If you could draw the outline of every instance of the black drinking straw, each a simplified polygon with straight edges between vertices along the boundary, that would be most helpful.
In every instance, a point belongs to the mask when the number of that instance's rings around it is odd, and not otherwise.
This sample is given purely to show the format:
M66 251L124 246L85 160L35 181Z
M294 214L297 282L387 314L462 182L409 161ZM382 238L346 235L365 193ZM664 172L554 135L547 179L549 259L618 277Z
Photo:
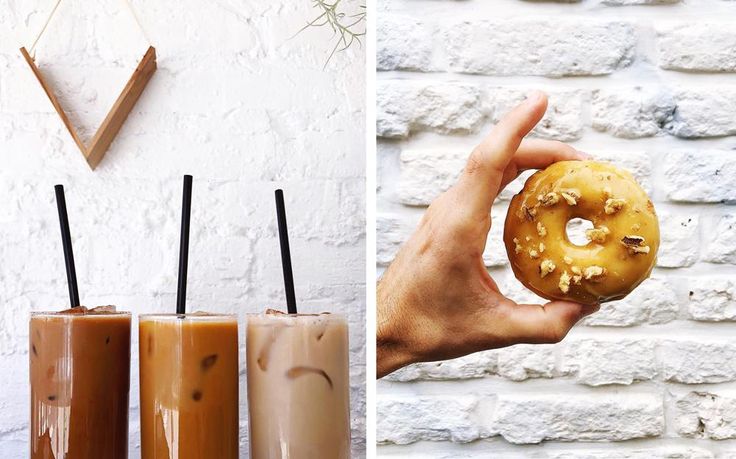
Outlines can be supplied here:
M186 310L186 299L187 277L188 258L190 223L191 207L192 179L192 175L184 175L183 195L182 204L182 214L180 240L179 271L178 278L177 301L177 314L185 314Z
M278 225L282 264L288 313L291 314L297 314L297 309L291 260L286 216L283 190L277 189L275 192Z
M76 274L72 245L63 185L55 185L55 192L59 217L62 240L66 269L71 307L78 307L80 304Z

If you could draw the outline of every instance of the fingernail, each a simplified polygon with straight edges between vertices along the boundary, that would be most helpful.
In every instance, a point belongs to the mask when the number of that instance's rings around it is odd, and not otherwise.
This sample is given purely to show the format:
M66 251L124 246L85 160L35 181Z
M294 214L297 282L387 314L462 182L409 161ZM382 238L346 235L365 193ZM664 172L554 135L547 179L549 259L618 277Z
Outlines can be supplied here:
M584 160L588 160L593 159L593 156L591 154L578 150L577 149L577 153L580 158Z
M543 98L544 94L543 92L538 90L534 90L527 94L527 96L525 100L525 103L533 103L537 102Z

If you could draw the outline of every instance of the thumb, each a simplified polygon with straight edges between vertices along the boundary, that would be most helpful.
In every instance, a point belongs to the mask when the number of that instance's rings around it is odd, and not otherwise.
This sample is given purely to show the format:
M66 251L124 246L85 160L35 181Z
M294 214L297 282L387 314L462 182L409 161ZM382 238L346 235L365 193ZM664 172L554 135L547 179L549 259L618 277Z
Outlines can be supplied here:
M584 317L595 312L599 309L599 305L585 305L564 301L553 301L544 305L522 304L516 304L511 301L506 314L508 321L508 333L512 341L522 343L555 343L561 341L575 324Z
M488 213L500 189L504 174L506 168L519 147L522 140L542 118L547 108L547 95L540 91L535 91L528 95L527 99L504 116L493 128L489 134L474 150L469 158L458 185L465 189L463 194L467 197L467 203L479 212Z

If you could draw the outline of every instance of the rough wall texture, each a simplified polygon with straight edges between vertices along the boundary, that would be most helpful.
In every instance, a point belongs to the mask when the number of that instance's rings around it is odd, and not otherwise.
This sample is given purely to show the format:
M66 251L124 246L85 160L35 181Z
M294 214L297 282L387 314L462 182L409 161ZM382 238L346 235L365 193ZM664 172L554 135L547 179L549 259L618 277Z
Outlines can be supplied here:
M472 355L451 361L418 365L404 369L378 382L378 453L390 457L679 458L736 457L736 322L736 67L736 3L724 0L674 1L591 0L547 2L514 0L480 1L379 0L377 48L378 222L378 272L389 263L432 199L454 182L471 148L504 112L534 87L550 93L550 109L534 133L538 137L568 141L578 148L630 169L652 196L660 216L663 241L657 267L651 279L625 300L605 305L558 345L518 346ZM493 208L493 224L485 258L489 270L509 296L521 301L535 299L512 277L500 238L508 199L521 185L514 182Z
M279 185L285 189L298 294L304 311L339 311L350 316L354 456L363 457L365 448L365 303L364 136L365 132L364 53L357 47L336 56L324 71L323 66L331 48L328 30L308 30L289 40L315 13L309 1L132 2L150 40L157 47L159 68L98 170L92 173L17 50L22 45L29 46L55 2L0 0L0 299L0 457L28 457L28 312L64 308L68 301L53 189L54 183L65 183L82 299L87 305L113 304L136 313L175 310L175 298L182 173L195 176L189 278L189 309L243 313L284 306L273 191ZM38 48L37 60L86 136L90 137L119 93L148 45L122 1L87 2L64 0ZM139 457L138 383L137 352L133 352L131 399L131 458ZM247 405L241 371L241 457L247 457Z

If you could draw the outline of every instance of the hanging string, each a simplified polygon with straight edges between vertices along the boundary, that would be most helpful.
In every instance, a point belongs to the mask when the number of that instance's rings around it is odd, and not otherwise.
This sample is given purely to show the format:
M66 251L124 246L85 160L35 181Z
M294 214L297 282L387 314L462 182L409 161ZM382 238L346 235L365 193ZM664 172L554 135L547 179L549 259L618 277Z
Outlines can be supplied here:
M130 12L143 36L145 41L151 46L152 42L149 38L138 17L130 1L131 0L122 0L127 6Z
M35 49L41 37L46 30L48 26L56 12L62 0L57 0L57 1L42 28L36 37L33 43L30 48L30 54L35 60Z
M47 28L54 16L62 0L57 0L51 12L40 31L33 42L29 50L31 57L35 59L35 49L40 39L45 32ZM123 2L127 7L136 24L141 32L145 41L150 45L152 42L147 35L147 34L132 5L129 0L123 0Z

